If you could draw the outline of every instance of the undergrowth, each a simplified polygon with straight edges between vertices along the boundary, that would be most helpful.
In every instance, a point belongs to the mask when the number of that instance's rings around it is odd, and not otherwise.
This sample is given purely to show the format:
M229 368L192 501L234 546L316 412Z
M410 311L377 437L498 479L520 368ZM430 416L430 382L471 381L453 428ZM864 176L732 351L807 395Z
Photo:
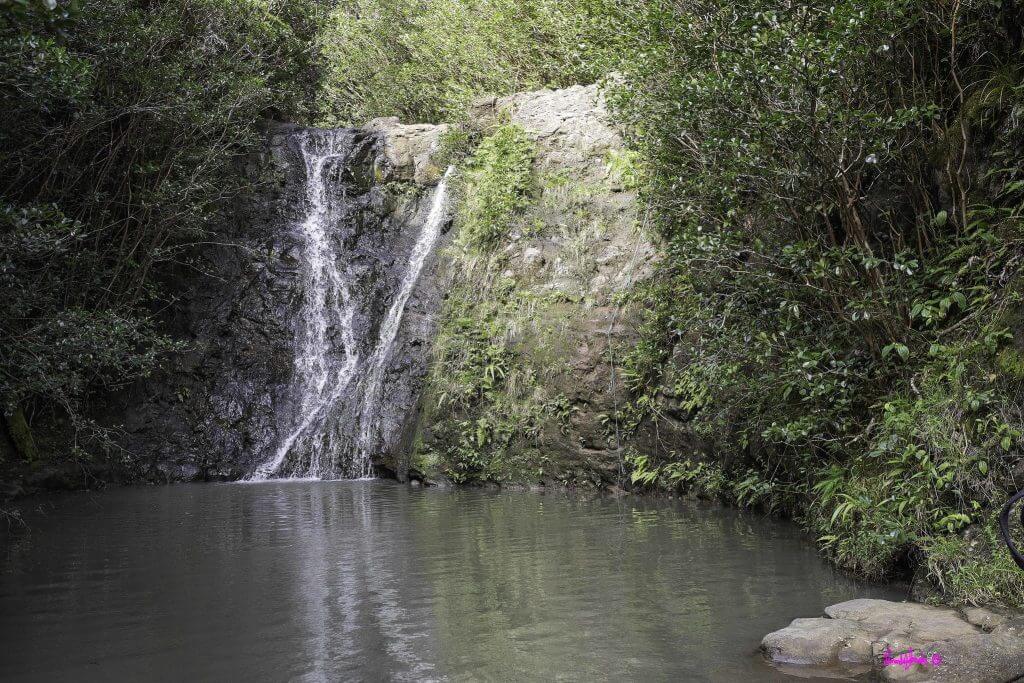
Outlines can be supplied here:
M795 516L814 534L827 556L840 565L876 579L913 571L951 603L1024 602L1024 587L993 533L991 516L1024 482L1021 355L1024 339L1019 269L1024 252L1024 128L1019 41L994 6L851 0L824 6L753 1L714 6L683 2L670 12L636 0L600 4L617 27L618 44L605 47L610 66L620 73L608 86L613 110L645 162L644 196L666 245L658 273L632 294L635 304L647 310L637 342L622 363L632 400L615 418L627 433L659 421L667 410L684 415L703 450L643 453L631 458L635 485L695 491ZM987 551L960 555L971 536L983 538Z

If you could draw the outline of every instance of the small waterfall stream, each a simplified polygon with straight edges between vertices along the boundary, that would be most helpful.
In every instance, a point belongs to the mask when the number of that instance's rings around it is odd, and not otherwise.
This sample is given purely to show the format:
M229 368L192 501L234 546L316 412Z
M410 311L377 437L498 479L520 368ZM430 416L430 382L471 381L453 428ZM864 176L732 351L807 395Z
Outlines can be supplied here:
M348 290L347 275L339 264L339 256L328 234L332 214L325 168L342 158L339 150L346 149L349 141L333 131L322 135L313 135L308 132L298 133L298 142L306 172L306 215L300 227L305 249L302 272L305 295L300 315L300 328L296 337L295 377L301 399L299 422L280 444L273 458L258 467L252 478L258 480L270 478L279 472L292 448L301 447L312 451L309 477L320 476L323 451L331 447L331 431L322 429L323 420L351 382L360 361L353 331L354 302ZM340 363L333 357L329 332L332 327L340 331L344 358Z
M371 472L371 459L374 440L374 431L378 424L381 384L386 364L391 355L408 299L418 281L426 259L433 250L440 235L445 213L448 181L454 170L450 167L436 188L431 208L419 237L413 248L401 286L390 307L382 326L373 356L369 359L364 381L363 395L359 414L358 459L364 469L360 476L369 476Z
M353 293L357 283L342 241L335 233L346 196L338 192L353 145L353 131L308 130L294 133L305 168L304 214L297 231L302 243L301 278L304 295L296 332L293 388L296 398L297 418L270 458L257 467L250 480L258 481L278 477L319 479L334 478L366 478L373 475L372 459L382 443L378 425L383 378L396 341L407 303L418 282L425 263L439 240L446 215L447 185L453 169L449 169L433 193L430 209L398 281L398 288L374 339L360 337L356 320L369 307Z

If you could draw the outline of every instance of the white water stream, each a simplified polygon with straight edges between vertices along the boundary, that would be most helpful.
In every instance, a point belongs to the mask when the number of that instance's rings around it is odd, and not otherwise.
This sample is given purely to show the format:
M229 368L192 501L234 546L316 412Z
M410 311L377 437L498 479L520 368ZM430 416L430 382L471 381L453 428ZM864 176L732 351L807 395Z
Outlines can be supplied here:
M338 248L340 241L332 238L338 218L332 204L332 183L340 182L339 171L351 146L350 131L306 131L296 135L306 171L305 213L298 231L303 240L302 277L304 294L296 342L294 382L299 405L296 423L279 444L272 457L256 468L250 480L258 481L278 477L291 456L301 456L301 466L291 469L291 476L305 478L365 478L373 475L372 458L377 448L381 387L386 367L396 341L405 309L428 257L438 241L445 218L449 170L434 191L431 208L412 251L397 292L381 325L371 353L367 359L360 358L360 345L354 325L358 304L351 291L354 283L346 269L348 259ZM358 425L340 423L358 419ZM344 462L339 469L339 455Z
M358 460L362 467L361 477L367 477L371 474L375 429L379 422L381 384L386 363L391 354L408 300L418 280L427 257L432 251L440 235L444 220L448 181L454 169L450 166L436 189L431 208L421 233L411 253L408 267L400 289L392 303L381 327L374 354L368 363L360 412L360 428L357 442Z

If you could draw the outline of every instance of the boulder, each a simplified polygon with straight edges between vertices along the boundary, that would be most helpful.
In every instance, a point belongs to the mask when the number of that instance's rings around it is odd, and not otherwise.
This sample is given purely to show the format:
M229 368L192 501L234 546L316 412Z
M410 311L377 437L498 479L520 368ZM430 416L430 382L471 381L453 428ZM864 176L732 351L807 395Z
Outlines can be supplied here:
M769 634L761 642L762 652L775 664L791 669L794 664L835 669L870 666L879 679L897 681L952 681L999 682L1015 680L1024 675L1024 629L1014 627L1018 622L986 610L958 610L914 603L869 599L854 599L825 608L825 618L797 618L787 627ZM913 655L896 663L886 658L898 659L907 654Z
M412 181L421 185L437 184L444 172L435 162L435 158L441 149L441 139L449 127L445 125L415 124L401 124L397 117L387 117L370 120L364 128L380 134L383 147L381 174L380 180L391 180Z
M956 609L935 607L916 603L894 603L890 601L874 599L854 599L825 608L825 613L831 620L846 620L856 622L868 630L911 635L921 633L934 640L953 638L976 634L979 629L966 621Z
M963 610L964 618L970 623L988 632L999 626L1003 625L1009 621L1008 617L984 608L976 607L974 608L968 608Z
M858 624L854 621L813 618L798 618L785 628L767 635L762 642L762 648L772 661L787 664L806 664L821 665L838 663L840 653L849 643L852 635L858 630Z
M596 159L599 163L594 170L605 176L608 170L603 166L604 156L609 150L621 148L623 143L618 131L610 125L607 111L597 85L575 86L558 90L545 90L516 94L493 101L492 110L507 113L510 122L521 127L532 135L540 147L545 164L555 167L578 167L587 165ZM483 100L474 111L479 115L489 109Z

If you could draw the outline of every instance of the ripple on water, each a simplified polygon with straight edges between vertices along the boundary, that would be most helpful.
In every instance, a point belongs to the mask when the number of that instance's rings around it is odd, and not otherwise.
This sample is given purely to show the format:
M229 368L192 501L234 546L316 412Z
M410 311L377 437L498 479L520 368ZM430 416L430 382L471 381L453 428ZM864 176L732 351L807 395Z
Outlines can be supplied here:
M796 616L820 613L823 606L856 596L901 597L894 591L858 585L825 565L793 526L716 508L668 501L507 492L413 490L390 482L288 482L247 485L195 485L56 496L25 511L29 531L4 532L0 565L0 680L212 679L337 680L618 679L777 680L779 676L755 655L760 637Z

